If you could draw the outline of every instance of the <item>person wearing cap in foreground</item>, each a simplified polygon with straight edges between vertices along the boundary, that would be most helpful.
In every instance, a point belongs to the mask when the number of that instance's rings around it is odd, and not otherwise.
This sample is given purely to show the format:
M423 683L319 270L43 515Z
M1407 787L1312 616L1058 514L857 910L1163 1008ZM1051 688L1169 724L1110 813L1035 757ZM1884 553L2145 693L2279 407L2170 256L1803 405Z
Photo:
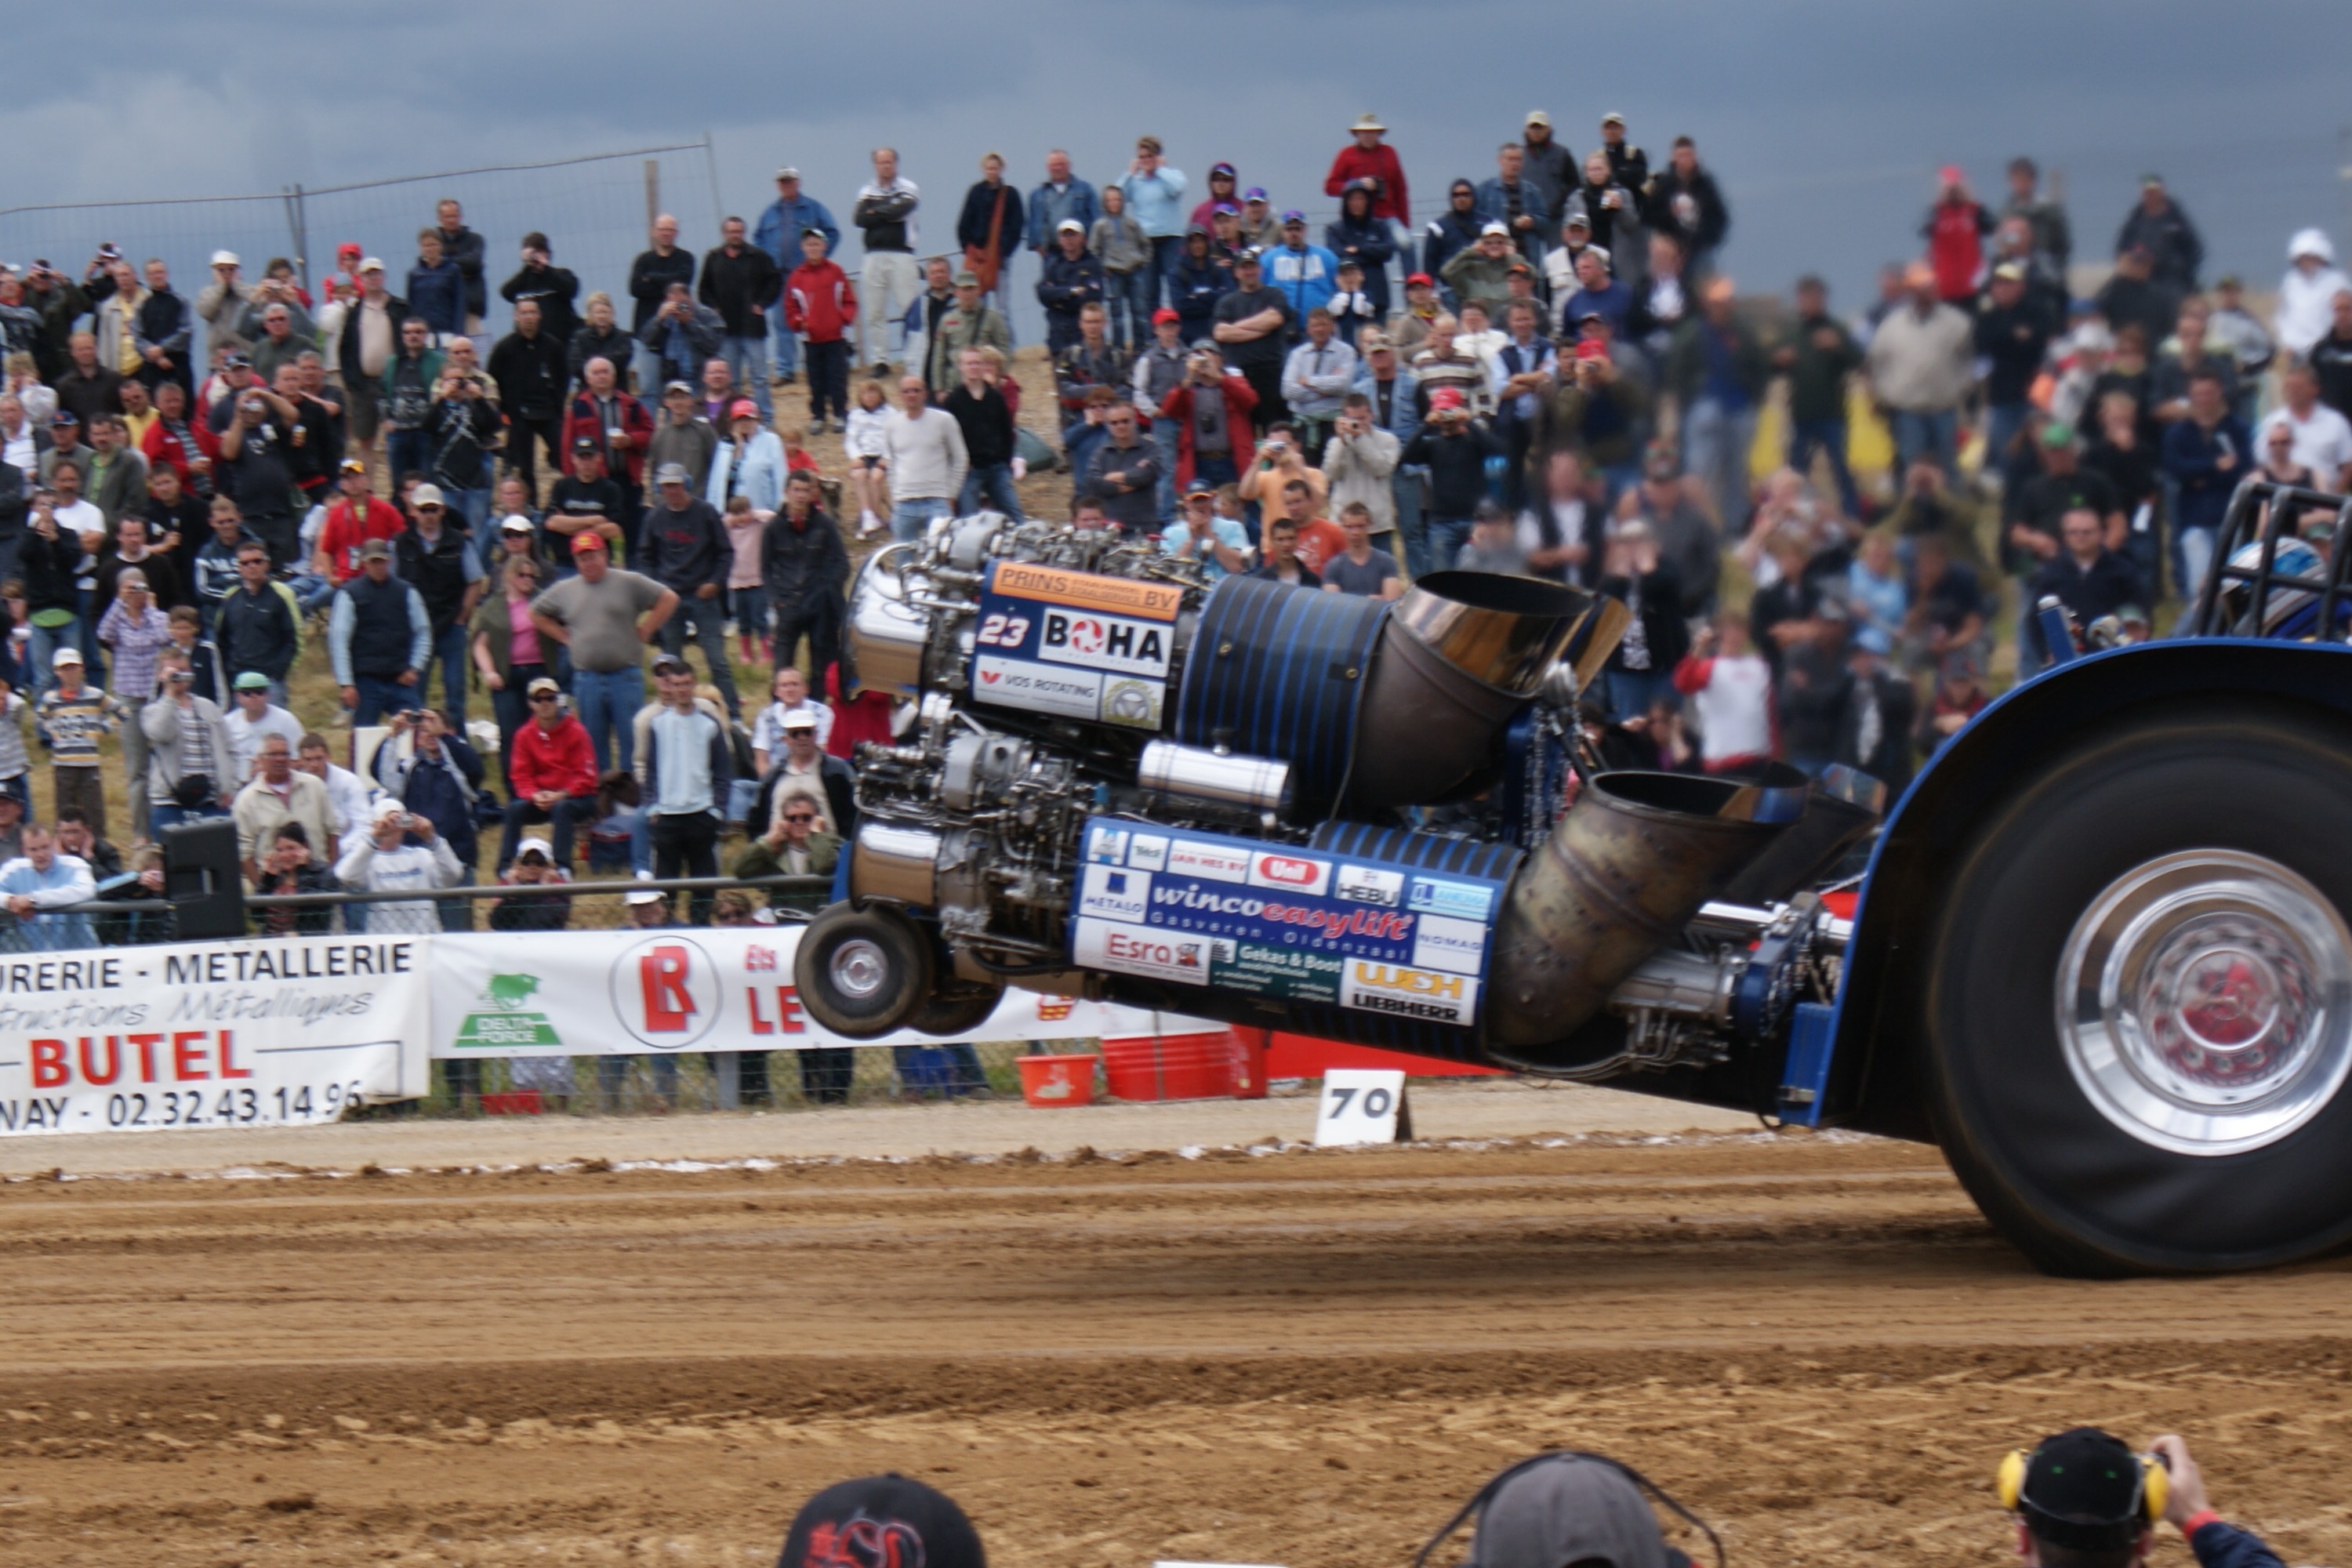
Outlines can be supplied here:
M2016 1517L2018 1559L2029 1568L2131 1568L2148 1560L2158 1522L2178 1528L2202 1568L2278 1568L2282 1559L2254 1532L2225 1522L2212 1507L2201 1471L2181 1437L2169 1434L2155 1437L2146 1453L2135 1453L2124 1441L2096 1427L2080 1426L2043 1438L2032 1452L2012 1452L2000 1467L1995 1484L2002 1506Z
M387 797L374 805L366 831L355 834L342 848L334 868L338 880L352 890L428 890L458 885L465 875L458 858L430 819L414 812L399 799ZM418 900L378 902L369 906L368 927L372 933L423 934L442 929L434 900Z
M679 595L649 577L612 566L605 539L600 533L586 530L572 536L570 548L577 574L544 590L530 605L531 621L541 636L569 648L578 714L593 742L600 773L611 766L630 770L635 751L631 720L644 702L643 672L644 647L677 609Z
M540 931L566 930L571 922L572 899L566 893L552 890L572 879L545 836L529 833L521 837L510 865L498 874L499 882L525 890L504 894L491 904L488 918L488 930L501 931ZM567 1071L558 1079L568 1079L569 1062L561 1062Z
M1412 1568L1423 1568L1466 1519L1474 1523L1474 1539L1465 1568L1692 1568L1689 1556L1666 1542L1644 1491L1709 1542L1718 1568L1723 1561L1722 1544L1711 1527L1633 1467L1601 1455L1570 1450L1538 1455L1514 1465L1490 1479L1423 1545Z
M359 573L337 590L329 613L329 658L345 706L352 710L352 723L362 728L376 724L384 713L418 707L424 670L432 655L432 624L419 590L393 574L392 548L383 539L369 539L358 548Z
M1906 469L1921 456L1931 458L1950 478L1956 474L1958 409L1972 385L1973 329L1968 315L1938 299L1936 271L1925 262L1914 262L1904 270L1905 302L1886 315L1873 336L1864 362L1876 399L1889 414L1896 446L1898 468Z
M892 1472L835 1483L807 1500L792 1521L776 1568L840 1568L847 1563L903 1568L987 1568L984 1548L970 1520L954 1501L926 1484Z
M717 847L730 803L733 756L730 731L709 706L697 700L694 672L678 653L663 652L653 662L656 703L634 721L643 739L635 771L647 814L656 876L661 879L717 877ZM688 901L693 924L709 924L709 893L695 892Z
M1483 224L1475 245L1453 256L1444 265L1441 278L1463 303L1475 300L1485 304L1492 314L1510 297L1509 278L1511 267L1525 260L1513 243L1508 228L1500 219L1490 219Z
M689 629L703 650L712 680L719 688L731 718L740 708L725 647L726 584L733 552L727 529L716 507L690 493L686 470L672 464L656 471L656 494L641 524L642 563L649 578L677 596L677 613L666 618L659 629L660 646L667 654L678 654ZM714 482L727 474L728 452L747 447L758 425L756 411L745 412L740 403L732 411L736 437L713 464ZM773 504L781 504L781 462L775 467Z
M504 829L496 868L502 874L514 863L526 826L544 824L552 826L551 862L560 868L570 867L575 831L594 816L598 774L593 744L583 724L562 709L562 692L556 681L542 674L530 680L527 692L530 718L513 735L507 760L510 798L504 813Z

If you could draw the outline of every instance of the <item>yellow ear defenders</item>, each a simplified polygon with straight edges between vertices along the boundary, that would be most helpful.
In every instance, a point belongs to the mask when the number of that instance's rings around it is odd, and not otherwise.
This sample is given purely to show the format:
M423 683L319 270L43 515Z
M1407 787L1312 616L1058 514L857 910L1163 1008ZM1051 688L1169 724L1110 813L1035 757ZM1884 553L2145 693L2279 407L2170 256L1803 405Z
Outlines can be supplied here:
M2168 1496L2169 1472L2154 1454L2131 1454L2121 1441L2080 1428L2046 1441L2032 1451L2012 1450L2001 1461L1996 1476L1996 1491L2004 1509L2024 1516L2035 1535L2054 1544L2089 1552L2125 1545L2162 1519ZM2077 1510L2059 1510L2038 1501L2033 1489L2048 1449L2063 1438L2079 1446L2082 1439L2092 1438L2128 1454L2133 1468L2133 1489L2128 1505L2113 1518L2086 1518Z

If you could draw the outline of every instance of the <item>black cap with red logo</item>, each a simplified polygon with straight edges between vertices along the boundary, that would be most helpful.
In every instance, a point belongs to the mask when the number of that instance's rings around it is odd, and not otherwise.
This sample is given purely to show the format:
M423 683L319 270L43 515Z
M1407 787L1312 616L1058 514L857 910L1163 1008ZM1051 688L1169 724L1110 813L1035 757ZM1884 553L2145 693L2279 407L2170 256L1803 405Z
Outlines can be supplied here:
M956 1502L929 1485L892 1473L838 1482L817 1494L802 1508L789 1530L777 1568L986 1568L984 1550L971 1523Z

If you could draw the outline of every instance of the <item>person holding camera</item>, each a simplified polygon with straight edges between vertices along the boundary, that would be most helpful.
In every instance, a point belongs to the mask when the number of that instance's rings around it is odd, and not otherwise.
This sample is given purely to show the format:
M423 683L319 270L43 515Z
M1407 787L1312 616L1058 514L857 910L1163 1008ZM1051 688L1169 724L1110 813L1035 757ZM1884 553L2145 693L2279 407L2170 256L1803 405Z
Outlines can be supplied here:
M462 863L430 818L409 810L399 799L387 798L375 805L367 832L356 836L334 865L335 877L345 888L358 891L430 889L458 885L464 875ZM435 900L388 900L369 906L368 924L371 932L421 934L442 929Z
M272 569L291 563L298 549L298 532L293 510L295 428L300 416L291 402L257 380L246 355L233 353L224 363L223 374L230 391L212 411L209 423L217 437L220 458L215 478L219 489L237 502L247 530L267 546Z
M153 833L159 839L166 828L184 821L226 815L236 764L223 713L214 700L197 695L190 651L175 645L158 655L160 692L141 711L139 722L145 742Z

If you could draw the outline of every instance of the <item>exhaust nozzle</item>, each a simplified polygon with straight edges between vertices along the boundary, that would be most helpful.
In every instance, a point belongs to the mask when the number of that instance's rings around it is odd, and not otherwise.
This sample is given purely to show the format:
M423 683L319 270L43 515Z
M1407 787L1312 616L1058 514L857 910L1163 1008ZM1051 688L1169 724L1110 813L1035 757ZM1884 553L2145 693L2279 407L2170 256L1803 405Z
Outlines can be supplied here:
M1643 772L1610 773L1594 777L1551 837L1513 880L1496 927L1485 1023L1488 1054L1502 1063L1538 1070L1577 1064L1552 1057L1644 960L1675 938L1706 902L1804 810L1806 780L1796 770L1776 766L1761 783Z
M1363 701L1348 805L1368 813L1444 800L1491 766L1496 741L1514 716L1538 692L1553 666L1572 650L1597 668L1612 649L1623 626L1622 605L1548 580L1470 572L1441 572L1421 578L1397 601L1381 631Z

